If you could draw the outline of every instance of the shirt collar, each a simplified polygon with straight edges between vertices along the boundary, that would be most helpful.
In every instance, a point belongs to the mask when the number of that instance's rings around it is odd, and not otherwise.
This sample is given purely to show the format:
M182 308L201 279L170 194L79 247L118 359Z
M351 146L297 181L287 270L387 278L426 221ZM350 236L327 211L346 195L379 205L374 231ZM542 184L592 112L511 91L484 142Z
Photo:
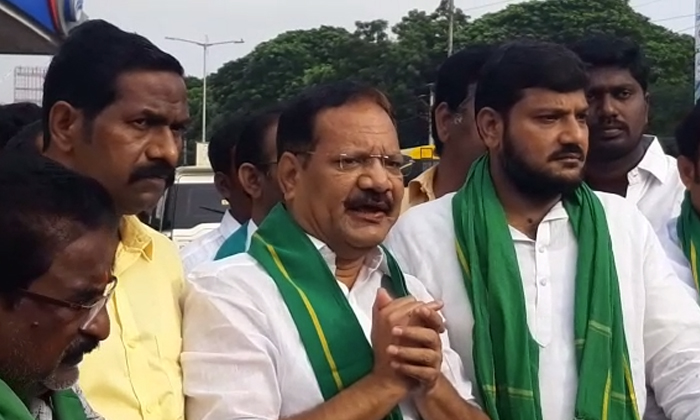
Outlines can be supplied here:
M226 211L223 216L218 228L219 232L222 237L227 238L234 232L242 225L231 215L229 211Z
M637 166L630 173L639 170L649 174L662 183L666 182L670 168L670 163L658 139L654 136L648 136L643 136L647 139L651 138L651 143L642 159Z
M433 200L435 199L434 188L434 179L437 169L437 165L434 165L409 182L407 188L406 194L407 192L409 203L412 204L418 200L422 200L421 202Z
M388 263L384 254L378 245L366 255L364 264L370 272L378 270L382 271L385 275L389 273ZM336 254L331 250L329 246L320 240L308 234L307 235L326 263L335 275L336 263Z
M153 240L147 229L137 216L131 215L122 217L119 230L120 236L120 241L125 250L140 253L142 257L149 261L151 261L153 254Z

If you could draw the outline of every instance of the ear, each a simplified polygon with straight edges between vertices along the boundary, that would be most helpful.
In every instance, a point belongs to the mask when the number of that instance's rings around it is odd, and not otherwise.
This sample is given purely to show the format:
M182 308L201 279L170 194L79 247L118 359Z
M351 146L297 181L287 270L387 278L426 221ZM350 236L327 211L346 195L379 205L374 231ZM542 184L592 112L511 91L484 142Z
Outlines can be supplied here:
M84 124L83 113L64 101L59 101L52 106L49 112L49 118L48 129L51 140L50 147L65 153L71 152L74 148L74 142L81 137Z
M238 170L238 179L241 186L248 196L249 196L253 199L259 199L262 194L262 188L260 180L260 172L255 166L250 163L243 163Z
M221 196L230 202L231 200L231 192L232 186L230 185L229 178L224 174L220 172L216 172L214 175L214 184L217 190Z
M680 176L683 183L687 189L690 189L692 185L696 183L697 177L696 171L696 167L695 163L691 160L684 156L679 156L677 159L677 165Z
M302 163L297 156L289 152L285 152L280 157L278 161L277 176L280 189L285 202L289 202L294 199L302 170Z
M433 140L442 142L443 144L449 142L449 135L451 127L454 123L454 115L450 110L448 104L442 101L436 108L434 114L434 118L436 129L436 134L439 137Z
M485 145L488 150L496 149L500 147L500 144L503 138L504 128L505 125L502 116L492 108L484 107L478 113L475 119L477 130Z

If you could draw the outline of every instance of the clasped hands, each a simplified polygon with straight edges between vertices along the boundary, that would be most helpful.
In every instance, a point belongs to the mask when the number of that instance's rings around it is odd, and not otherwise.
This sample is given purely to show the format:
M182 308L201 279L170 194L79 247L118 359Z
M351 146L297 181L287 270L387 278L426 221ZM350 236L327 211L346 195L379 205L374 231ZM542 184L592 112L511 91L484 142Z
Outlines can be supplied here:
M442 353L442 344L440 334L445 331L444 321L438 312L443 306L442 302L420 302L412 297L392 298L385 289L379 288L374 305L371 338L375 360L373 374L403 388L408 392L415 391L423 395L429 393L436 385L441 375Z

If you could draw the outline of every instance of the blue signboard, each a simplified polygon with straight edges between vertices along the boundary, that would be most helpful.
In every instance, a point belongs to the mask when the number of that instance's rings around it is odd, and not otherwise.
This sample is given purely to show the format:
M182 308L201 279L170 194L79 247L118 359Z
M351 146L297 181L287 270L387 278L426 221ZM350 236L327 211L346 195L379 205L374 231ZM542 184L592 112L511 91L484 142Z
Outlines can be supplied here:
M83 0L3 0L40 25L49 33L63 37L67 35L70 29L82 21L83 17Z

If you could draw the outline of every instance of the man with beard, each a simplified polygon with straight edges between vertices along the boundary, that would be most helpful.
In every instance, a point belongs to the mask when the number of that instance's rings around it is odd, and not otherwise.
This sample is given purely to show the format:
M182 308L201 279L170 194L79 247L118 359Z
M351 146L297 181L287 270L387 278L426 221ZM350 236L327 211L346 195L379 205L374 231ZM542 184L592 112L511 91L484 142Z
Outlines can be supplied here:
M277 125L281 110L273 108L253 114L244 125L235 152L235 166L238 170L239 183L250 199L251 207L251 218L225 240L214 258L216 260L244 252L248 249L252 235L270 211L282 199L277 178L277 154L276 141Z
M679 214L684 191L674 158L665 154L658 139L654 136L643 134L648 122L649 102L648 86L650 75L650 68L639 45L633 41L607 35L584 38L571 47L587 65L590 82L588 91L589 113L588 117L590 152L587 160L585 180L594 190L612 193L625 197L639 208L657 232L665 228L668 221Z
M474 118L474 96L476 83L483 65L495 47L491 45L471 45L449 57L439 68L435 88L435 104L431 112L431 130L435 143L435 149L440 158L438 163L409 182L404 195L402 210L430 201L457 190L463 185L472 163L486 151L476 129Z
M347 82L313 88L292 102L281 115L277 131L278 177L285 203L272 209L253 237L248 252L198 267L192 274L185 303L183 366L188 420L248 419L341 420L423 419L428 420L486 420L480 410L466 401L472 400L470 383L464 380L459 359L451 349L438 311L440 307L413 276L404 276L392 256L379 245L398 216L403 190L402 170L405 165L387 98L375 89Z
M104 21L94 20L81 25L72 32L53 59L46 74L43 98L45 154L81 173L97 179L111 194L121 219L114 271L121 281L107 307L112 317L112 334L98 349L87 357L81 366L81 385L92 405L108 419L131 420L176 420L184 418L184 399L182 393L179 359L181 348L181 311L179 303L184 284L182 267L175 245L164 236L147 227L134 215L152 209L174 178L175 167L181 152L184 132L189 119L183 69L178 61L139 35L127 33Z
M0 287L0 420L76 420L103 419L89 407L76 385L78 378L78 362L110 334L109 319L104 307L118 281L111 273L117 242L118 217L108 192L96 181L73 172L38 154L7 152L0 157L0 265L4 269Z
M406 212L389 235L388 245L405 269L423 282L431 294L444 302L444 315L456 350L462 357L469 377L476 385L481 405L492 419L596 419L639 420L646 403L646 383L656 392L657 400L673 420L700 419L700 312L675 275L650 224L634 206L615 194L595 193L581 181L588 144L586 87L588 82L585 67L575 54L561 45L539 42L515 42L502 46L486 64L475 94L476 124L489 152L472 166L466 185L460 191Z

